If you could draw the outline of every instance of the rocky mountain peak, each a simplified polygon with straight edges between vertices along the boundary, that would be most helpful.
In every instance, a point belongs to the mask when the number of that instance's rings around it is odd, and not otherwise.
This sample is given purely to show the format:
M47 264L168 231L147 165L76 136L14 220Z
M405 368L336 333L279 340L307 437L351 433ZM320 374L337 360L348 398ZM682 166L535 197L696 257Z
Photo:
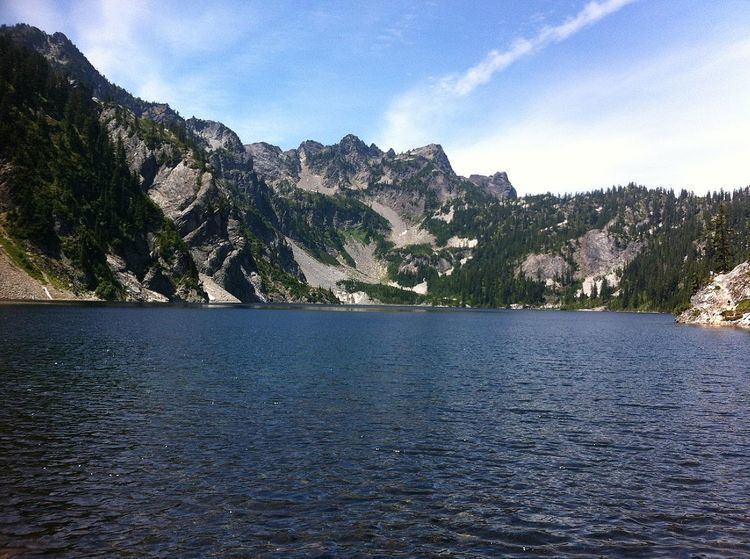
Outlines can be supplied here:
M291 150L284 152L280 147L264 142L258 142L250 144L244 146L247 153L251 156L255 171L264 179L272 182L283 179L298 179L299 165L298 150Z
M341 153L349 155L354 155L354 154L366 157L376 157L382 154L379 149L374 143L369 146L363 142L360 138L353 134L348 134L342 138L337 147Z
M211 151L219 149L223 149L235 153L244 153L245 149L236 133L221 123L216 121L198 119L193 117L186 121L187 128L195 134L205 140L207 144L207 150Z
M266 142L256 142L244 146L247 152L253 155L257 153L259 154L262 153L281 155L282 149L278 146L276 146Z
M495 174L488 176L473 174L468 177L469 181L484 189L489 193L499 199L513 199L518 196L515 189L509 180L506 172L496 172Z
M182 117L168 105L163 103L151 103L135 97L122 88L111 83L101 74L96 69L65 34L59 32L49 35L37 28L26 24L19 24L12 26L1 26L0 31L15 43L35 51L45 57L54 69L63 72L71 79L91 88L93 96L100 100L114 102L133 111L137 116L165 124L170 123L183 123Z
M410 150L406 152L406 156L418 156L423 157L431 161L441 170L447 173L453 173L452 167L448 158L440 144L428 144L428 145Z
M366 149L367 147L365 143L357 136L353 134L348 134L343 137L339 143L340 147L348 149L351 148Z
M15 43L35 51L44 56L54 66L58 68L75 64L81 66L81 70L88 74L98 73L64 33L59 32L49 35L37 28L27 24L19 24L11 27L3 26L3 33L11 38Z
M311 140L307 140L302 142L297 150L300 155L304 155L306 157L316 154L325 148L324 145L316 141Z

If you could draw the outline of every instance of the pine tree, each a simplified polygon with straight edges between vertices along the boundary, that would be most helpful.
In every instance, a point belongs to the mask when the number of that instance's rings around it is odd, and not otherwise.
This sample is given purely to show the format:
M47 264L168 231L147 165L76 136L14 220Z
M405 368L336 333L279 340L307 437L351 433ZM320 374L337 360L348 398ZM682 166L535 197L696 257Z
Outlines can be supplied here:
M600 296L603 302L609 301L611 297L611 290L606 276L602 281L600 292Z
M726 272L732 267L731 232L727 224L726 207L726 203L721 203L717 213L711 222L710 238L711 248L713 255L713 262L716 267L716 271L721 273Z

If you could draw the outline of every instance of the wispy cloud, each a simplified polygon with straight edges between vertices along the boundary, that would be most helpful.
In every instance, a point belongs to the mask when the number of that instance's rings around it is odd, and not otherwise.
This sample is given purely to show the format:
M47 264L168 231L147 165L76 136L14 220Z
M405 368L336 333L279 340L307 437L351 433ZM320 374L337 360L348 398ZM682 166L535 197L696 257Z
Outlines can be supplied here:
M462 73L444 76L427 85L419 86L397 97L385 115L385 126L379 138L382 143L395 146L401 149L424 141L435 132L435 124L455 109L458 102L515 62L538 51L551 44L560 42L629 4L635 0L602 0L590 2L576 14L557 26L544 26L536 35L515 40L507 50L492 50L483 60Z
M381 49L393 46L404 41L406 37L413 29L417 16L414 11L406 11L389 24L383 28L377 36L372 48L377 48Z
M515 40L509 49L502 51L492 51L478 64L474 66L458 77L449 77L440 82L440 86L446 90L461 96L469 94L479 86L489 82L495 74L503 70L518 60L544 47L549 44L563 41L586 27L619 10L635 0L607 0L600 2L593 1L588 4L578 13L561 24L556 26L546 26L534 37Z
M515 120L499 127L490 116L487 128L470 140L464 139L446 144L454 167L460 173L506 171L521 193L581 191L633 181L648 185L690 189L699 192L721 188L730 189L747 185L750 181L745 161L750 148L747 132L750 127L750 75L745 71L750 65L750 41L731 39L667 52L624 68L611 68L574 83L555 83L533 100Z

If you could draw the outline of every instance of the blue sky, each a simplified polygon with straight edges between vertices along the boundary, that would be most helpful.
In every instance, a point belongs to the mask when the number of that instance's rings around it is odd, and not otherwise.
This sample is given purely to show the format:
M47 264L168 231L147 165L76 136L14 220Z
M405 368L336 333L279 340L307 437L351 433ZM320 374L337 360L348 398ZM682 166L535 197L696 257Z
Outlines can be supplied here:
M223 121L246 142L265 140L289 149L307 138L333 144L350 131L368 142L399 151L433 142L442 144L458 173L507 171L520 193L578 191L634 181L651 186L685 187L700 191L750 185L750 4L745 0L700 1L638 0L493 1L357 2L163 2L3 0L0 6L2 23L28 22L48 32L64 31L107 78L146 99L167 102L182 114Z

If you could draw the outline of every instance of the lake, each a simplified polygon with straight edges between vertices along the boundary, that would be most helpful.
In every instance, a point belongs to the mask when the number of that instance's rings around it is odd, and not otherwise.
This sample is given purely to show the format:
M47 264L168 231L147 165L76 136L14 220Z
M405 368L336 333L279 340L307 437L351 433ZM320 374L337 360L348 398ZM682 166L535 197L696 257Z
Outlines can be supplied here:
M739 556L750 553L750 333L734 330L677 326L669 315L524 311L404 311L294 308L1 305L0 316L0 557L577 557L606 556L650 557Z

